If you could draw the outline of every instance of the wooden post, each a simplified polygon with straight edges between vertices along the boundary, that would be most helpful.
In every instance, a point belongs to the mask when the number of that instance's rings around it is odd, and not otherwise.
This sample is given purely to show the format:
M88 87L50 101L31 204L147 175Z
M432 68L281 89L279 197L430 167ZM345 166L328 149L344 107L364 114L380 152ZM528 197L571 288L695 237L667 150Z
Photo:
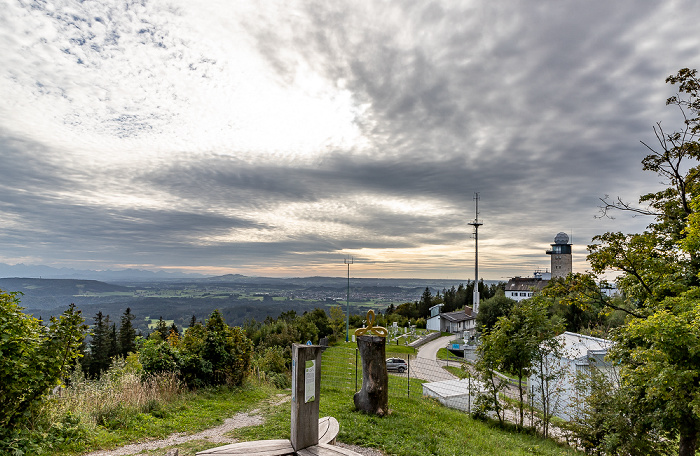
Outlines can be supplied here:
M324 347L316 345L310 345L292 344L292 393L291 416L291 441L294 452L318 444L318 433L319 411L321 364L321 357Z
M354 401L356 408L367 413L383 416L389 414L388 403L388 375L386 366L385 351L386 338L373 335L361 335L357 337L357 343L362 360L363 374L363 384L361 390L354 395Z

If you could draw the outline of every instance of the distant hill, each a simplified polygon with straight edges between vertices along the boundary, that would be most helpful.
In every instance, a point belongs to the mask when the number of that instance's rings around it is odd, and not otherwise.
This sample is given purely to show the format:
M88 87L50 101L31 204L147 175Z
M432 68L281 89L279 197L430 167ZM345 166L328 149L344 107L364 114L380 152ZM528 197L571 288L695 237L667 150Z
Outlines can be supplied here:
M93 270L83 270L68 268L54 268L49 266L39 265L29 265L21 264L11 265L0 263L0 277L25 277L59 279L86 279L108 281L159 281L202 278L207 276L201 274L175 273L163 271L156 272L138 269L106 270L97 271Z
M130 288L94 280L56 279L14 278L1 278L0 287L3 291L20 292L24 294L20 299L23 307L34 307L46 310L65 307L71 303L80 301L75 296L87 293L98 293L131 292Z
M0 281L0 289L8 291L18 291L38 296L51 295L73 296L90 292L94 293L117 292L122 291L127 292L132 290L127 287L116 285L94 280L52 279L20 278L2 278Z

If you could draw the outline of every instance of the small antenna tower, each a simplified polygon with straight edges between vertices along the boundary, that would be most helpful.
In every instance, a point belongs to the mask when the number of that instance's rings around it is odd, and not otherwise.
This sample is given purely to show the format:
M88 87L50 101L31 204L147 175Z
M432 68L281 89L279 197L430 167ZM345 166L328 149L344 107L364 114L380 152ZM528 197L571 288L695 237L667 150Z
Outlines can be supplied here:
M346 264L348 273L347 274L347 296L346 317L346 343L349 342L349 304L350 282L350 265L354 263L354 258L352 257L349 259L344 259L344 264Z
M480 198L479 194L477 191L474 196L475 206L475 219L471 222L467 223L474 227L475 249L475 278L473 296L473 313L478 313L479 303L479 295L478 286L479 282L478 267L478 228L484 224L479 220L479 212L478 205Z

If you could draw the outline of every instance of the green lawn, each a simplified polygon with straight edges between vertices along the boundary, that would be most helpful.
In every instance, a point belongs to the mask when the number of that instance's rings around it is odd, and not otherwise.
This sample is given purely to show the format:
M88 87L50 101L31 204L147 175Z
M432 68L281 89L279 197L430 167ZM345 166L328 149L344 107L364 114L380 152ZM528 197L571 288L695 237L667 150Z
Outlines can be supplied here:
M390 455L413 456L433 455L438 456L471 455L497 456L554 455L576 455L581 454L569 448L527 433L520 433L500 428L496 424L472 419L470 415L444 407L436 401L422 397L421 380L410 379L411 396L407 398L409 384L406 376L389 374L390 416L381 418L354 411L355 374L361 387L361 367L355 368L355 350L331 347L323 355L321 381L320 414L334 416L341 425L337 441L379 449ZM156 413L138 413L121 427L107 429L101 426L83 438L67 442L47 453L53 455L75 455L98 449L112 448L134 442L163 438L175 432L193 433L222 424L224 420L238 413L257 409L265 418L265 424L233 430L229 435L242 440L289 438L290 428L290 391L250 384L238 389L218 388L183 394L180 398L166 405ZM199 440L177 445L181 456L194 456L196 452L223 445L205 440ZM163 448L142 453L157 456L163 456L169 448Z
M435 401L421 398L390 398L391 414L383 419L355 411L351 394L335 389L322 389L320 411L321 416L331 415L340 422L339 442L376 448L393 455L418 456L432 455L441 456L466 455L501 456L542 455L570 455L583 454L549 440L544 440L532 435L510 432L480 421L472 419L464 413L443 407ZM264 436L269 439L288 438L290 422L289 404L273 409L268 409L268 421L263 426L246 428L233 431L233 435L243 440L255 440Z

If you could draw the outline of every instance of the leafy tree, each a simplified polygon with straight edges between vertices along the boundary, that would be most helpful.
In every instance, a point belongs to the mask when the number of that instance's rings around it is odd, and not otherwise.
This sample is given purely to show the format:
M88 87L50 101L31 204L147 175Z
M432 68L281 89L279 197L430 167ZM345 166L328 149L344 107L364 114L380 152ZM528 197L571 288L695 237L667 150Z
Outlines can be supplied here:
M600 455L670 455L676 452L673 441L666 435L659 434L653 422L653 416L648 415L631 400L632 395L625 388L615 370L592 367L589 372L578 374L576 380L576 392L572 418L565 426L571 433L578 445L589 453Z
M251 344L240 327L233 328L227 325L219 311L215 310L207 320L205 328L205 337L202 358L211 363L213 371L213 384L227 384L231 386L240 386L250 365Z
M700 305L699 285L700 255L697 241L697 200L700 196L700 169L696 162L700 157L700 83L696 70L683 69L665 81L678 86L679 93L667 100L667 105L676 106L682 114L683 124L678 131L667 133L658 122L654 130L659 144L654 147L644 144L650 152L642 161L643 169L657 173L667 184L662 190L642 195L639 200L643 207L638 207L618 199L613 202L604 197L603 215L615 209L651 216L653 221L642 234L607 233L595 237L588 257L594 272L599 273L614 269L623 273L617 283L630 300L631 320L614 333L615 347L611 354L612 361L620 363L623 391L634 404L635 410L653 418L653 428L656 432L678 438L680 456L695 455L700 423L700 366L696 354L700 330L695 323Z
M488 333L496 324L499 318L509 315L510 311L516 303L516 301L506 297L504 291L499 291L492 297L480 303L479 314L478 312L476 319L477 329L482 333Z
M652 417L657 427L668 434L667 438L679 438L681 456L695 454L697 436L700 429L700 326L700 288L679 297L669 298L648 318L631 320L616 333L616 343L611 352L612 358L621 361L621 373L629 395L638 399L638 407Z
M51 317L49 326L44 326L41 321L22 312L17 293L0 292L0 370L0 437L29 420L31 408L40 402L48 391L59 383L66 374L73 361L79 356L78 350L87 330L80 312L72 305L58 318Z
M556 319L550 318L547 313L548 304L544 301L537 299L531 299L514 304L507 315L499 317L492 329L483 335L479 353L487 362L480 366L480 370L487 369L497 369L515 375L519 381L519 425L523 427L524 415L525 380L531 371L535 361L540 361L539 357L543 355L543 347L547 346L552 338L563 331L563 325ZM497 390L492 373L482 373L483 379L490 383L492 391Z

